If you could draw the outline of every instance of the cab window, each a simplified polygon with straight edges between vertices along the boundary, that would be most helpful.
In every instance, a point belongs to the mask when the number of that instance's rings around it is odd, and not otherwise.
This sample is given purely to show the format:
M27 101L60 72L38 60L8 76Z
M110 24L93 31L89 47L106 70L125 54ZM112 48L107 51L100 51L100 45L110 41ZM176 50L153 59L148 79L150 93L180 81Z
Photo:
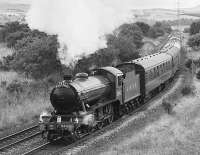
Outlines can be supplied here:
M118 86L121 86L123 81L123 76L121 75L122 76L118 76Z

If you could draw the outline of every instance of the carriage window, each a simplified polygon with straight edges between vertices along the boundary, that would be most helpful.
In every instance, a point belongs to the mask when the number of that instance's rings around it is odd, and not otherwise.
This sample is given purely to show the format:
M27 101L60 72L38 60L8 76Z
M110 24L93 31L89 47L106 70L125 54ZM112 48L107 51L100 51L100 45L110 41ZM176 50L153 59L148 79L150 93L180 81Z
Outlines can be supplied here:
M153 72L154 71L150 70L150 79L154 78L153 77Z
M170 62L168 60L168 65L169 67L168 68L170 69Z
M148 81L148 72L146 72L145 75L145 81Z
M154 77L156 77L156 68L154 68Z
M122 76L118 76L118 86L121 86L123 81L123 76L121 75Z
M160 74L162 74L163 73L162 68L162 63L160 66Z
M159 76L159 66L157 66L157 76Z
M166 65L168 71L168 62L166 62Z
M151 72L150 69L147 73L147 77L148 81L150 80L151 76Z
M165 66L163 62L162 70L163 68L163 72L165 72Z
M161 63L160 68L160 72L162 75L163 71L163 68Z
M150 81L151 78L151 70L149 70L149 74L148 77Z
M169 68L169 62L167 62L167 71Z

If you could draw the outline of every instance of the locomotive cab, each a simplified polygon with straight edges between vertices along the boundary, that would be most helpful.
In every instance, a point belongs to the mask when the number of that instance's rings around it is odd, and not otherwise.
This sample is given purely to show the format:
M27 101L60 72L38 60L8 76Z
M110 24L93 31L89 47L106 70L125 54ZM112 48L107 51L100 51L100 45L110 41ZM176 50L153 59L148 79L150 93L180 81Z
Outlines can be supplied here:
M111 81L112 86L112 90L114 90L111 95L111 98L109 99L114 99L118 101L121 104L123 104L123 91L122 93L123 85L123 81L125 78L126 74L125 74L120 70L116 68L112 67L103 67L101 68L96 70L95 69L93 74L95 75L100 74L102 74L110 80L108 81Z

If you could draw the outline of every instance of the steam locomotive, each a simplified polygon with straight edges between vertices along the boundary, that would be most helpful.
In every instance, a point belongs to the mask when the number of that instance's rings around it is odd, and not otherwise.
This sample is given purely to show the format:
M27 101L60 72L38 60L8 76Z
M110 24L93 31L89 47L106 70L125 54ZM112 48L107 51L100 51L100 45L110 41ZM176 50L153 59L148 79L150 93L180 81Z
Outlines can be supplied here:
M158 53L127 62L121 64L115 67L104 67L93 70L90 75L83 73L79 73L73 78L69 76L66 76L63 81L58 84L52 91L50 95L50 101L55 110L50 114L45 112L40 115L40 126L44 137L51 141L58 137L78 139L86 135L95 130L100 129L106 125L112 123L114 120L123 115L130 112L144 104L146 100L147 100L162 90L174 76L178 69L180 64L181 55L180 50L181 46L180 37L177 35L171 35L168 41L168 45Z

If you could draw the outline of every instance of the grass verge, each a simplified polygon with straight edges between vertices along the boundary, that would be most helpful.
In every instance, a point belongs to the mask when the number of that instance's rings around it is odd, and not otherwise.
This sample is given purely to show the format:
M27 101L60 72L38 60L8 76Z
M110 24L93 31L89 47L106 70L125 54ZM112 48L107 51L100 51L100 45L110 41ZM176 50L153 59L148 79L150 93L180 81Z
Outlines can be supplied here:
M51 89L47 82L43 81L36 81L28 79L26 79L14 72L1 72L0 75L0 131L2 132L14 129L17 127L22 127L22 128L27 124L31 124L35 122L37 120L38 122L38 117L41 112L46 109L49 109L51 106L49 100L49 93Z

